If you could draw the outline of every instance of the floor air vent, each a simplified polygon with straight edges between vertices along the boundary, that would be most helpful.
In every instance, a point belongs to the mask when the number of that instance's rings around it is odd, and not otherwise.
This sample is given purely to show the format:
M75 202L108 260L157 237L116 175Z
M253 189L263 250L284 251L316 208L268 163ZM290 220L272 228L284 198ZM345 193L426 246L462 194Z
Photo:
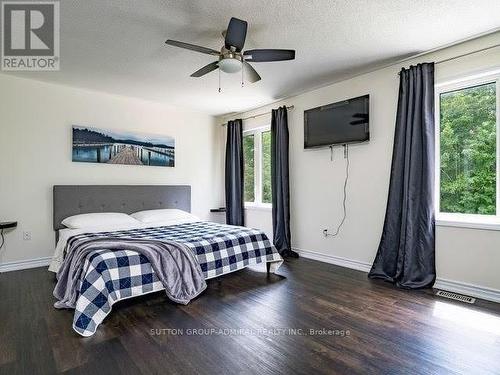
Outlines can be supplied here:
M476 299L471 297L451 292L440 290L436 292L436 295L442 297L467 303L472 304L474 304Z

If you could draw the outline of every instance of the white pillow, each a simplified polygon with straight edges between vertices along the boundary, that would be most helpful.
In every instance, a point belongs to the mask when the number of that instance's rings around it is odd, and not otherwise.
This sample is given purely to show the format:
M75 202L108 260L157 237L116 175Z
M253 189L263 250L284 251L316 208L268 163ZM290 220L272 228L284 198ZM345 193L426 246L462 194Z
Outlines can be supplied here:
M137 220L130 216L126 214L122 213L111 213L108 212L104 213L92 213L75 215L64 219L61 223L68 228L73 229L79 229L102 226L115 226L135 224L140 224Z
M130 215L133 218L143 223L151 223L168 222L185 221L183 220L198 221L199 218L185 211L178 209L157 209L155 210L148 210L136 212Z

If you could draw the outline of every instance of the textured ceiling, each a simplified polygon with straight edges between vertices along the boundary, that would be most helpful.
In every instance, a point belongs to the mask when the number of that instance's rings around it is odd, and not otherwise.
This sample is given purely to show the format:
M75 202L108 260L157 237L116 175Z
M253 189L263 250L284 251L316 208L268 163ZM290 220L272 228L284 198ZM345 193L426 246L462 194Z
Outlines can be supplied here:
M352 73L437 47L500 27L500 0L351 0L347 1L327 0L304 1L290 0L217 0L195 1L125 0L61 0L61 70L57 72L19 72L14 74L24 77L157 101L214 114L245 110L331 82ZM221 31L225 29L231 16L247 20L249 27L245 49L258 48L295 48L298 54L295 61L276 63L254 63L255 67L262 77L262 81L240 87L240 75L221 74L223 93L218 93L218 72L213 72L202 78L189 78L190 74L204 65L214 61L213 57L164 45L167 37L220 50L222 43Z

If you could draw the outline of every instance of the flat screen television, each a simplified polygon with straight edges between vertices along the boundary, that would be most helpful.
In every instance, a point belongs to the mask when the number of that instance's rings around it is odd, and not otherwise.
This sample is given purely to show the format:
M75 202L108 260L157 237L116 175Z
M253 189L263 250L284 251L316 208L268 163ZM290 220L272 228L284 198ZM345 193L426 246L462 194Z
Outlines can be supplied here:
M327 146L364 142L369 141L369 95L359 97L311 109L304 111L304 148L329 147Z

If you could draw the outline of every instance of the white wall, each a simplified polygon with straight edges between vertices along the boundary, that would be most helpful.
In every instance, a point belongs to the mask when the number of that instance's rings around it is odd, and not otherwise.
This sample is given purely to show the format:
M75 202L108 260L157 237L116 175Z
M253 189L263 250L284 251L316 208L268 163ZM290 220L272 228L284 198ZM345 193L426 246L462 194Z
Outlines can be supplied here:
M207 219L209 209L218 205L220 198L220 176L214 177L220 171L218 151L220 147L213 116L179 110L160 104L22 79L0 74L0 221L15 220L19 222L18 229L6 233L6 243L0 254L0 263L45 257L51 255L54 247L54 234L52 230L52 186L56 184L188 184L192 186L192 209L195 214ZM174 136L176 143L176 164L175 168L77 163L71 161L71 124L93 126L108 129L144 132ZM32 241L23 241L22 231L31 231Z
M345 258L364 263L372 263L376 253L383 225L388 189L399 81L397 73L402 66L392 66L290 98L254 111L231 116L231 118L246 117L269 110L283 104L296 106L289 114L292 235L293 246L299 249ZM330 161L329 149L309 151L303 149L303 110L370 93L370 115L371 141L367 144L349 147L351 164L348 191L348 210L346 223L337 238L323 238L322 228L334 229L342 215L342 187L344 179L345 166L341 148L336 149L334 162ZM437 272L439 278L474 284L500 290L500 232L460 228L437 227ZM441 64L436 67L436 83L445 81L462 74L500 67L500 48ZM426 61L436 61L500 43L500 33L437 52L404 64L408 65ZM268 220L263 219L262 212L247 211L248 225L268 227L270 212L266 213ZM252 126L254 121L270 123L270 115L245 121L245 127ZM218 122L224 122L228 117L221 117Z

